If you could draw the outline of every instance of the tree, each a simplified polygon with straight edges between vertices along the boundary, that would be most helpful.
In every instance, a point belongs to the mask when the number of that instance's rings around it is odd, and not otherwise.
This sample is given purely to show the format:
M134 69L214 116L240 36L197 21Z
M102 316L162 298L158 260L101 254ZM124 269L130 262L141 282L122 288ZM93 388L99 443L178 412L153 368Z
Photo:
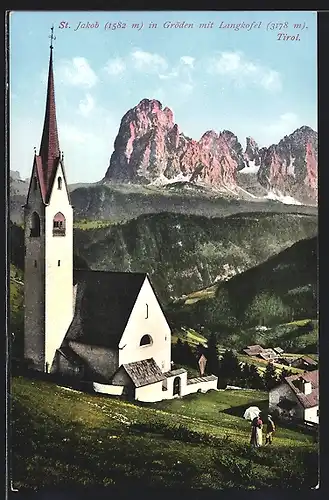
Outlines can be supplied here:
M264 381L265 387L268 391L274 387L277 383L278 381L274 365L272 363L268 363L265 371L263 379Z
M178 337L176 344L173 345L172 350L172 355L173 361L177 364L188 365L186 366L196 367L196 358L194 354L190 345L185 341L183 341Z
M280 374L280 381L284 381L285 378L293 374L292 373L289 369L283 368Z
M250 388L257 389L264 389L264 381L259 372L258 368L253 364L251 364L249 370L250 370L249 379L248 381L250 385Z
M220 362L219 371L219 375L227 382L234 383L241 379L241 369L240 364L237 357L232 350L226 350L224 353Z
M207 373L210 374L218 375L219 371L219 359L218 352L216 335L213 333L211 333L207 344L208 346L207 351L205 355L207 359L206 370Z
M173 361L178 364L182 363L183 355L183 344L181 339L179 338L178 337L176 344L173 345L172 352Z
M261 292L253 298L245 313L245 320L250 325L261 325L270 324L277 320L283 321L290 319L290 307L284 304L281 298L268 292Z
M250 366L248 363L244 363L244 364L241 371L241 378L240 385L243 387L252 387L249 385L250 377Z
M181 363L188 366L195 367L196 365L196 358L193 352L191 347L186 340L182 344L181 352L182 356L182 360Z

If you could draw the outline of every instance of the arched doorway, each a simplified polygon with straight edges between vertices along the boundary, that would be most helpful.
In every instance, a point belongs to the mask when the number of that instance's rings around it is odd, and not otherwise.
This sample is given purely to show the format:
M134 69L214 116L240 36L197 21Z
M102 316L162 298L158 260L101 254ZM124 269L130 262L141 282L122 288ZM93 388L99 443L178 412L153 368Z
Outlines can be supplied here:
M175 377L173 384L173 395L179 395L180 397L181 391L181 381L180 377Z

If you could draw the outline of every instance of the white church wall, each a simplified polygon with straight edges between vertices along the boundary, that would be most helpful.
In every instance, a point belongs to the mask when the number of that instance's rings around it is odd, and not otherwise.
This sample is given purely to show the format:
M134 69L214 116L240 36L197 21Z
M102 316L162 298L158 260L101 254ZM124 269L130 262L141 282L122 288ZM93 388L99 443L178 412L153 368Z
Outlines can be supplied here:
M141 387L136 388L135 391L135 399L142 402L154 402L161 401L164 397L164 391L162 391L162 381L151 384Z
M128 322L119 344L119 365L150 358L153 358L163 373L171 369L171 333L170 328L155 295L148 279L146 278L142 286ZM144 335L150 335L152 339L152 345L140 346L140 341Z
M122 395L125 386L121 385L101 384L102 383L93 382L93 388L96 392L104 394L120 396Z
M45 273L45 292L46 299L45 308L46 330L46 362L51 366L56 351L60 346L64 337L73 318L73 209L69 202L68 194L61 165L59 165L54 182L49 204L46 208L46 241L45 262L46 266ZM53 218L59 211L64 215L66 227L65 236L53 236ZM58 190L58 179L60 176L62 180L62 187Z
M217 377L216 379L207 381L192 383L190 383L184 386L182 386L182 396L186 396L186 395L200 391L204 393L209 391L210 390L217 390Z
M318 406L313 406L315 407L305 409L304 412L304 420L308 422L319 423L319 418L318 414L319 408Z

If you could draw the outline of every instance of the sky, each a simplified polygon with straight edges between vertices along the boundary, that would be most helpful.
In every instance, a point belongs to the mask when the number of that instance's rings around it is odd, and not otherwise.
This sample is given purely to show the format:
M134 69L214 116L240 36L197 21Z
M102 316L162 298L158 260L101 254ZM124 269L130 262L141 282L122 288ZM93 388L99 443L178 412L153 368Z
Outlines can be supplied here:
M60 146L64 153L66 173L69 183L98 181L104 177L114 148L114 143L123 115L144 98L157 99L172 110L180 131L198 141L207 130L229 130L236 134L244 149L247 135L253 137L261 147L275 143L305 124L317 131L317 37L315 12L271 11L228 12L212 11L157 12L145 11L98 12L14 11L10 17L10 169L19 171L23 179L31 175L34 147L39 149L44 118L51 25L54 24L54 67L55 89ZM292 36L300 35L298 40L279 40L279 33ZM182 27L177 22L193 27Z

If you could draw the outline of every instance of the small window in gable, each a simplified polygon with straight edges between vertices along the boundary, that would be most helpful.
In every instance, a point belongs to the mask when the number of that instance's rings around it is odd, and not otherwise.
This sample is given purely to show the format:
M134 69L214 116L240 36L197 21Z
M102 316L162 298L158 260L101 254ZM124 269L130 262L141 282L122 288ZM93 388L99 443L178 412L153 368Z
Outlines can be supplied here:
M62 178L60 177L58 177L58 182L57 180L58 185L58 189L61 190L62 188Z
M142 337L140 342L140 346L148 346L153 344L153 341L150 335L147 334Z
M34 260L34 267L37 268L37 260Z
M53 236L65 236L66 232L66 221L64 215L60 212L58 212L55 216L53 220Z
M148 308L148 304L146 304L146 314L145 319L148 319L148 315L149 313Z
M58 259L58 267L60 267L61 263L60 259L59 261Z
M33 191L36 191L37 189L37 184L38 186L37 182L37 178L35 175L33 178Z

